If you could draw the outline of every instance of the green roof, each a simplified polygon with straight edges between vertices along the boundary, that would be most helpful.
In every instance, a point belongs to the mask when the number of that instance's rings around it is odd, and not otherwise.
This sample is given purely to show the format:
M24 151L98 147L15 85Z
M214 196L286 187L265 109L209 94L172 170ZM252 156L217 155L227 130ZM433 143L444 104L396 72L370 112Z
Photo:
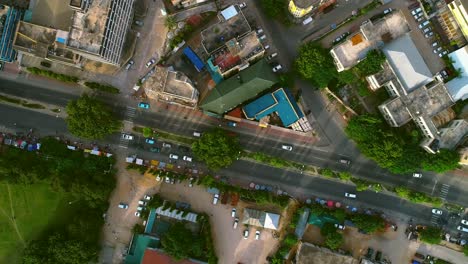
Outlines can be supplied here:
M272 71L271 67L264 58L262 60L242 71L230 78L218 84L205 99L201 102L200 107L205 111L206 111L218 114L222 114L255 97L260 93L268 89L278 82L278 78Z

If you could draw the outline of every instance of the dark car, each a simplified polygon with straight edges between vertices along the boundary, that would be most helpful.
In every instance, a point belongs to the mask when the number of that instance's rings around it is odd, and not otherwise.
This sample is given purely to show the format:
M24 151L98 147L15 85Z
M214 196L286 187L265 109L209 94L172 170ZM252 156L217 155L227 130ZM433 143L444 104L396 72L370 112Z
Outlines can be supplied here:
M160 148L155 147L151 147L153 148L150 148L150 152L157 153L161 152L160 151Z

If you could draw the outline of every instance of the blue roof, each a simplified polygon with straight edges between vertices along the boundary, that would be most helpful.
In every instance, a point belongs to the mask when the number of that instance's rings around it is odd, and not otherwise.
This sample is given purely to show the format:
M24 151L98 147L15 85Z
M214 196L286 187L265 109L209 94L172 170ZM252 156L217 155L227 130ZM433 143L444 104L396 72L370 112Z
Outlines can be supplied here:
M290 126L304 116L303 112L298 106L289 90L281 88L274 92L263 96L245 106L243 110L247 118L259 120L266 116L276 112L280 118L285 128Z
M217 71L218 66L215 66L212 61L212 58L209 58L207 61L207 65L208 65L207 69L211 76L213 80L216 84L220 84L219 83L224 80L223 79L222 75Z
M143 233L151 233L152 228L154 224L156 216L156 211L155 209L151 209L150 212L145 229L145 232Z
M23 12L13 7L8 7L8 11L6 15L5 21L4 23L3 32L0 32L0 60L7 62L11 62L15 59L16 55L16 51L12 47L15 33L18 22L21 18Z
M205 67L205 65L201 59L198 56L190 47L186 47L183 52L188 58L199 72Z

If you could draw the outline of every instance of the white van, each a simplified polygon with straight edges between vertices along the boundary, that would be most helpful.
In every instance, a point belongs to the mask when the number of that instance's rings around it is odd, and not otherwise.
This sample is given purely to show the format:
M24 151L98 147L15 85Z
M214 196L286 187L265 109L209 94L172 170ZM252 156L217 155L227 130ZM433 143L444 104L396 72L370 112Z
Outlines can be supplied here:
M302 23L304 25L306 25L312 22L313 20L311 16L309 16L309 17L305 19Z

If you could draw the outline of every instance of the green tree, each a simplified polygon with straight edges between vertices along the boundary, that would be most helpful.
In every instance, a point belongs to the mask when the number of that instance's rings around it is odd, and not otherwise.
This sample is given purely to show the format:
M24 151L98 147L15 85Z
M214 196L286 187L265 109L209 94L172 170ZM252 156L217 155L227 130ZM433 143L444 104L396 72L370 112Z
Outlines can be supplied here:
M463 252L465 256L468 256L468 244L465 244L463 248Z
M282 0L261 0L260 2L260 6L267 17L277 20L287 26L291 25L291 21L288 19L287 8L288 1Z
M420 239L424 242L430 244L438 244L441 242L442 236L442 231L440 228L434 227L426 227L426 228L419 232L420 236Z
M192 150L196 158L200 160L205 162L209 168L215 170L227 167L233 163L237 158L238 160L241 150L240 145L237 137L229 135L223 129L215 128L205 133L204 132L201 138L192 144Z
M325 238L325 245L331 249L334 250L338 249L342 244L343 242L343 235L335 231L335 232L328 234Z
M167 253L175 259L178 260L185 259L191 256L192 252L192 246L194 242L194 238L191 231L185 227L183 223L177 222L171 226L169 230L163 236L161 242L162 246L166 253Z
M297 237L293 234L289 233L285 238L283 242L283 244L287 246L287 247L291 247L296 244L298 240L297 241Z
M143 130L143 136L146 137L151 137L153 135L153 131L152 129L148 127L144 127Z
M382 70L381 64L384 62L386 58L384 54L381 51L377 50L373 50L368 52L365 59L360 62L355 67L361 76L363 77L374 74Z
M329 222L325 222L320 230L321 235L327 237L329 234L336 233L336 228L333 223Z
M374 215L356 214L351 217L351 221L360 229L370 234L380 230L383 230L385 226L385 222L380 216Z
M325 176L326 177L333 177L335 175L334 171L328 168L325 168L320 171L321 175Z
M346 71L339 72L337 77L340 82L344 84L350 84L354 83L359 80L358 78L352 70L344 70Z
M319 44L311 42L303 45L299 50L299 54L295 61L295 68L302 78L312 81L314 85L319 86L317 87L321 88L327 87L331 80L337 77L337 72L334 65L333 60L328 50L322 48Z
M177 25L177 22L173 16L166 16L166 18L164 22L165 26L170 30L174 29Z
M447 171L455 170L459 165L460 156L458 152L452 150L442 149L436 155L430 154L426 154L425 158L422 163L424 170L432 171L440 173Z
M352 176L351 173L347 172L341 172L338 174L340 179L346 181L347 181L351 180Z
M87 95L84 95L76 100L69 102L66 108L68 116L66 121L69 131L76 136L91 139L99 139L118 131L122 125L121 121L117 120L110 108L98 100Z

